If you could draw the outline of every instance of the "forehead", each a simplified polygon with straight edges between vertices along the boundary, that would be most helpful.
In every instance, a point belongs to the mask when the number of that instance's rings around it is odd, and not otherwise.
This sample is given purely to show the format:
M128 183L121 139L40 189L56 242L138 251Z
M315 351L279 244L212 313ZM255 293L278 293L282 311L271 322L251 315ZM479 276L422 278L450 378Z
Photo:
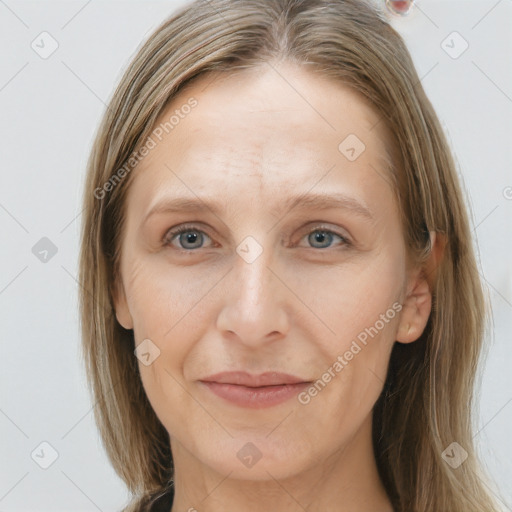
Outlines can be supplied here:
M155 138L156 146L138 165L132 186L146 203L156 196L178 189L192 193L220 193L228 197L236 196L250 189L253 197L262 199L277 190L300 193L317 183L317 190L343 183L345 192L364 186L367 190L385 187L385 168L389 161L388 152L390 140L378 113L364 97L344 84L322 77L312 71L286 64L230 73L204 75L183 88L161 114L155 124L155 130L160 126L161 140ZM196 102L193 108L182 108L191 104L191 98Z

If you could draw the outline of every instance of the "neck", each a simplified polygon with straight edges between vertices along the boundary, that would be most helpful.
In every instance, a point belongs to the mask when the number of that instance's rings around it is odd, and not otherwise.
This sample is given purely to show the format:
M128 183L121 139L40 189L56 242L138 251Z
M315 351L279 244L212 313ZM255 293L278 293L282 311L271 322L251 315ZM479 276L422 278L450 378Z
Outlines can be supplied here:
M234 479L219 473L202 463L173 438L171 442L175 472L175 496L171 512L223 512L227 509L248 512L260 512L264 510L278 510L282 512L332 512L394 512L391 504L379 477L373 451L371 427L372 420L371 413L359 430L347 444L327 458L285 479L278 480L272 477L270 467L268 471L268 480L248 480Z

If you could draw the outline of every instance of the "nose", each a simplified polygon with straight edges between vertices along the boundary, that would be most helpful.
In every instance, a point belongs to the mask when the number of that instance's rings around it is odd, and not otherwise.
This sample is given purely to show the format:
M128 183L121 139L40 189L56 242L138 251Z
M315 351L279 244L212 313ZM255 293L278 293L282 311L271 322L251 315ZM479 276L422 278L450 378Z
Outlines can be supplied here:
M253 261L245 259L235 253L233 268L229 274L222 291L223 305L219 313L217 321L217 327L224 337L253 348L266 345L287 335L289 327L289 313L286 300L288 290L285 284L286 276L279 276L279 272L272 267L272 249L266 249Z

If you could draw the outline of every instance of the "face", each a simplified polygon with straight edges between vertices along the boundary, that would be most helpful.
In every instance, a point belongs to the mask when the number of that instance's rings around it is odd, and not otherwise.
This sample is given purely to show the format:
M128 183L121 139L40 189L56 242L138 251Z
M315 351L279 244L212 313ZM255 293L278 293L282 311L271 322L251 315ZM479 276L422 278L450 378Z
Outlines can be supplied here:
M384 165L390 141L375 110L353 90L290 64L279 64L279 73L269 67L236 75L201 78L179 94L155 124L165 123L178 110L172 130L153 138L156 144L135 170L128 193L120 262L121 278L115 300L117 320L127 329L133 329L136 345L144 343L139 365L143 385L155 412L170 434L173 454L184 454L223 474L246 479L284 478L307 469L343 449L371 416L372 409L382 389L393 343L414 341L421 334L430 313L430 297L416 270L408 268L398 207ZM192 97L198 103L191 109L182 108ZM245 372L217 376L222 372Z

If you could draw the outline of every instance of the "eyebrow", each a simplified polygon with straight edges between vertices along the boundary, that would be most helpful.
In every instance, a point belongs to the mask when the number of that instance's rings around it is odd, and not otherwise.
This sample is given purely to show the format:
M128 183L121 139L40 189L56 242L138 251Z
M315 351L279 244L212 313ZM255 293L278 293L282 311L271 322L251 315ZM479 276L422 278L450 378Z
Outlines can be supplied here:
M341 193L333 194L303 194L291 196L287 198L276 207L269 210L272 215L278 216L283 212L298 208L300 210L317 210L340 209L356 215L366 220L370 221L374 221L374 216L371 210L365 205L356 199ZM222 203L212 199L195 197L180 197L164 199L153 206L145 217L144 222L151 216L158 213L208 212L209 211L219 216L223 209Z

